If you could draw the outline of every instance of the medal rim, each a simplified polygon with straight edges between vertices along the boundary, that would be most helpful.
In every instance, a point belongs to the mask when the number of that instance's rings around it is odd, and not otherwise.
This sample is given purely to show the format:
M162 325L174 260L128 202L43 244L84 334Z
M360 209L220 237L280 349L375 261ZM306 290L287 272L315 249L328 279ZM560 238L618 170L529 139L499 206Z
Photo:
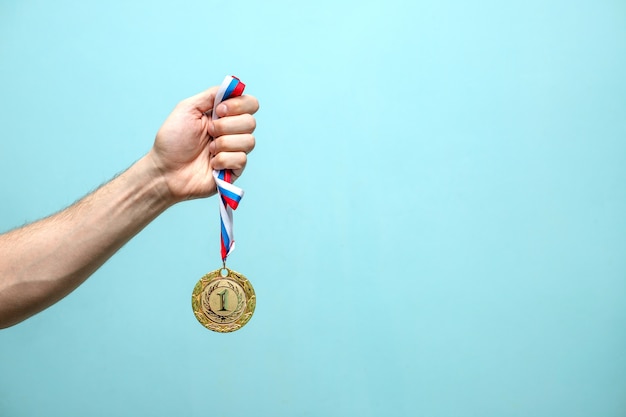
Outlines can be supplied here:
M206 274L197 282L192 293L192 309L197 320L201 324L206 328L212 331L223 333L233 332L240 329L248 323L254 312L256 305L256 296L251 283L244 275L229 268L223 267ZM203 311L201 298L206 288L216 281L221 280L227 280L229 279L236 282L243 290L246 301L246 306L241 316L232 322L228 323L219 323L210 319ZM226 276L222 275L222 271L226 271Z

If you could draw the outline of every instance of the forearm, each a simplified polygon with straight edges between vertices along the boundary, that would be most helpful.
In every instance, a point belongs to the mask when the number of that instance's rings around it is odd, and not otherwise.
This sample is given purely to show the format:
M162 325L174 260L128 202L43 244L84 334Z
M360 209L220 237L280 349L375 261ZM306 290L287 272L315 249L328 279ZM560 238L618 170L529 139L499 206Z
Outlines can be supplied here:
M50 217L0 236L0 328L11 326L44 309L67 295L86 279L131 238L174 202L171 198L166 184L149 157L144 157L121 175L72 206Z

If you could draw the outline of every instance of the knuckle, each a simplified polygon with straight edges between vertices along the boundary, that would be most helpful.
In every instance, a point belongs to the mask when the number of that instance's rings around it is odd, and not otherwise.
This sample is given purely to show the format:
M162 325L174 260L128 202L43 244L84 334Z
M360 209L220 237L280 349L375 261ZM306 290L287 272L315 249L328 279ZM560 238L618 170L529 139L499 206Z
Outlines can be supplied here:
M214 169L233 169L237 170L242 169L246 166L247 160L247 156L245 152L221 152L214 157L212 161L212 165Z
M242 169L246 166L247 160L247 155L242 152L237 154L237 156L233 162L234 164L233 169Z
M240 114L241 110L241 106L240 102L239 97L234 97L236 98L231 98L226 100L225 103L227 106L227 115L230 116Z
M221 137L216 137L218 138L214 138L213 140L214 146L213 144L214 152L217 154L223 150L223 138Z
M252 114L256 113L259 109L260 107L259 102L257 98L253 96L248 96L250 101L251 111Z
M250 132L253 132L256 128L256 119L250 114L246 114L246 124Z
M229 160L230 160L226 152L219 152L213 159L213 169L227 169L231 168Z
M215 169L221 169L225 168L226 158L224 154L225 153L218 153L218 154L214 156L212 162L214 170Z
M216 138L223 135L223 122L219 119L214 121L213 122L213 129L212 135Z
M255 148L256 144L256 142L255 138L253 134L249 134L247 150L247 152L251 152Z

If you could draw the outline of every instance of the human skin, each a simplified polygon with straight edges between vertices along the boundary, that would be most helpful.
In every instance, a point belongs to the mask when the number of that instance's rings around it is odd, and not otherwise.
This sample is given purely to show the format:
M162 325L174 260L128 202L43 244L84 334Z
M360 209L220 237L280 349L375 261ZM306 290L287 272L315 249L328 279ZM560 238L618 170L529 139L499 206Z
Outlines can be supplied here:
M123 173L71 206L51 216L0 236L0 328L10 327L41 311L60 300L80 285L121 247L166 209L181 201L214 195L217 189L211 170L232 169L235 178L241 175L247 162L247 154L255 147L253 132L257 123L252 115L259 109L257 98L246 95L229 99L212 109L217 86L180 102L159 129L152 149ZM206 114L215 110L220 118L214 121Z

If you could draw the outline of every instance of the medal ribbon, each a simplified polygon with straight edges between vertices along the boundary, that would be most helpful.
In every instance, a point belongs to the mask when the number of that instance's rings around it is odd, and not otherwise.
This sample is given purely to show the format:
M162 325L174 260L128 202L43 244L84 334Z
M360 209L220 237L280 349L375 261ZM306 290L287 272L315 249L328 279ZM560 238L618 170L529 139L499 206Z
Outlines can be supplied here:
M231 170L214 170L213 173L217 187L217 191L219 196L219 204L221 228L221 254L222 260L225 264L227 256L235 249L235 244L233 230L233 210L237 209L239 203L244 193L242 189L232 184L233 179ZM241 96L244 90L245 86L239 79L233 76L227 76L219 88L214 101L212 116L212 120L217 120L216 106L228 98Z

